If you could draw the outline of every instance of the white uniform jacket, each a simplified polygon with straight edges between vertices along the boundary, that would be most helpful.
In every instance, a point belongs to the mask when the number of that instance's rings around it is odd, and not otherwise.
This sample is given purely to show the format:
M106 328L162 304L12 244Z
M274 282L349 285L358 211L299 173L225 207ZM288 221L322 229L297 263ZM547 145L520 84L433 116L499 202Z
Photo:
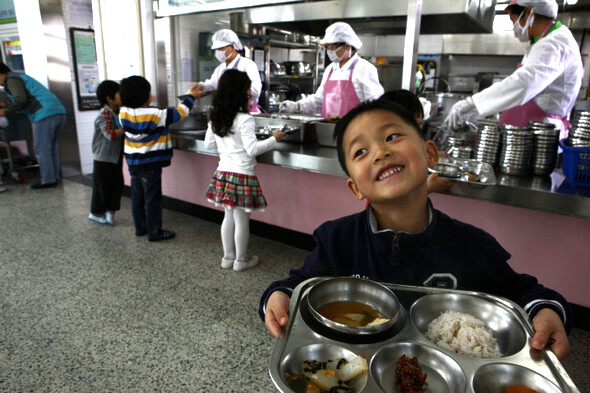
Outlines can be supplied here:
M361 102L373 99L377 99L384 93L384 89L381 85L379 81L376 67L371 63L355 54L342 67L337 63L333 62L325 69L321 83L316 93L298 101L302 113L316 114L321 112L324 96L324 86L332 69L333 70L330 80L348 80L350 76L350 71L352 64L356 62L353 72L352 80L357 96Z
M203 82L205 92L214 91L217 89L218 83L221 76L225 70L234 68L242 72L246 72L251 81L251 90L252 100L258 101L262 87L260 76L257 66L253 61L238 54L234 60L228 65L224 62L217 66L210 78Z
M481 116L487 116L524 104L533 99L538 106L547 113L567 117L572 109L579 92L584 72L578 45L569 29L564 26L560 26L525 49L525 54L520 67L508 77L484 90L473 95L473 100Z

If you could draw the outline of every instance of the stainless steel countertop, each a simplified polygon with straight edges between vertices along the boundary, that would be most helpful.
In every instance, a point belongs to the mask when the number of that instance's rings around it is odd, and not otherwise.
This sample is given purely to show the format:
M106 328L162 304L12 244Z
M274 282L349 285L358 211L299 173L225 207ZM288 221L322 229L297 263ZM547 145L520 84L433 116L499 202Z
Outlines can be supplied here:
M574 189L570 188L565 181L561 170L557 169L549 176L510 176L497 173L497 184L492 186L478 186L459 182L445 193L452 195L554 213L564 215L590 219L590 190ZM280 142L275 149L257 157L258 162L317 173L346 177L338 162L336 148L322 147L314 143L301 144ZM203 140L205 131L177 131L171 130L172 136L175 148L210 155L218 155L217 151L212 151L205 148Z

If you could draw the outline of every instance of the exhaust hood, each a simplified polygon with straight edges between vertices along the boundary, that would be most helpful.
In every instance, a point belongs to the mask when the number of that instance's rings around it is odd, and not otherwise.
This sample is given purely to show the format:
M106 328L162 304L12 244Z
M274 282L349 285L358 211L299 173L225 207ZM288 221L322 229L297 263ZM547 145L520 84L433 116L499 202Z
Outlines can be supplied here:
M336 21L344 21L350 24L357 34L393 35L405 33L408 5L407 1L375 0L329 0L325 1L311 1L245 9L245 19L248 24L269 26L284 30L318 36L323 36L327 26ZM420 28L420 34L491 33L495 9L496 0L423 0Z

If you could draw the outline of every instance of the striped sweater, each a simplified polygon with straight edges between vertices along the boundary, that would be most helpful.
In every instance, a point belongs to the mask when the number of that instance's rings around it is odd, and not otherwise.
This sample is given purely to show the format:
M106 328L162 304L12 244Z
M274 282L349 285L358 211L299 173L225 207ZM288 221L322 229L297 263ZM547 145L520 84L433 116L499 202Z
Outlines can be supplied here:
M186 118L194 104L194 97L188 96L175 108L169 108L161 109L153 107L146 107L136 108L122 107L119 114L119 119L122 127L125 131L124 154L128 166L146 165L156 167L164 167L169 166L173 153L169 127L173 123L177 122Z

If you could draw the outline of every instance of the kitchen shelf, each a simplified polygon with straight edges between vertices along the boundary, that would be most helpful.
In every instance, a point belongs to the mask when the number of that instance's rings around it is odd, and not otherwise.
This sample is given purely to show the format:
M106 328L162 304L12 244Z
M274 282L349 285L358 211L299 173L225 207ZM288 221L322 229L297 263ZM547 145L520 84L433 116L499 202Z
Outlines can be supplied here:
M300 43L291 41L287 41L272 39L271 39L267 42L272 46L289 48L306 49L311 49L316 50L320 46L316 43Z
M296 75L271 75L270 77L271 81L273 79L305 79L314 80L315 78L315 76L311 75L302 76Z

